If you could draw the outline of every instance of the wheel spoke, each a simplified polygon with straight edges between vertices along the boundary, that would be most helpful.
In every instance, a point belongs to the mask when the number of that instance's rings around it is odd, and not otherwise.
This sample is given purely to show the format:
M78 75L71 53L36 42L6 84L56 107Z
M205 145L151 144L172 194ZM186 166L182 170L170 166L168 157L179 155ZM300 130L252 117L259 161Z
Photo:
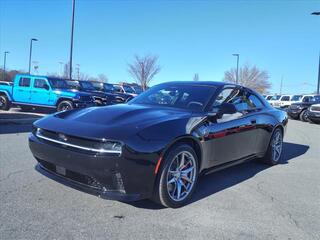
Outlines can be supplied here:
M177 189L177 199L180 199L181 193L181 184L179 181L176 183Z
M194 183L193 182L188 176L184 175L183 175L180 177L184 180L185 180L190 183Z
M181 172L182 175L186 175L192 171L193 171L194 167L193 166L189 168L182 171Z

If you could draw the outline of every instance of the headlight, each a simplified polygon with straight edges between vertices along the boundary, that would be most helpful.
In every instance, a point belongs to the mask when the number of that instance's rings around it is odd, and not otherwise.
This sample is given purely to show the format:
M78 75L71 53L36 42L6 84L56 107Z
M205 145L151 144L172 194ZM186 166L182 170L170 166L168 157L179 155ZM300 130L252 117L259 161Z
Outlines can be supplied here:
M101 147L102 147L102 152L110 153L121 154L122 152L122 143L114 141L104 140L104 141Z

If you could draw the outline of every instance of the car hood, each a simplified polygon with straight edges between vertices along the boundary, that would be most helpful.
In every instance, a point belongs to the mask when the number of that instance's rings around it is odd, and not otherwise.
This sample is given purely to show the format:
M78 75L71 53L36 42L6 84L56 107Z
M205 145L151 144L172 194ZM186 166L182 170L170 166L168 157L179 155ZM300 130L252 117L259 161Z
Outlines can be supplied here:
M80 91L73 89L55 89L54 92L58 94L76 94L84 96L90 96L90 94L85 92Z
M119 104L105 107L95 107L78 110L73 110L54 114L40 120L35 123L35 126L56 132L64 133L75 136L91 138L95 139L108 138L117 139L121 140L150 127L156 125L161 125L161 123L183 120L185 122L187 122L192 114L191 112L172 108L159 108L141 105L129 104Z

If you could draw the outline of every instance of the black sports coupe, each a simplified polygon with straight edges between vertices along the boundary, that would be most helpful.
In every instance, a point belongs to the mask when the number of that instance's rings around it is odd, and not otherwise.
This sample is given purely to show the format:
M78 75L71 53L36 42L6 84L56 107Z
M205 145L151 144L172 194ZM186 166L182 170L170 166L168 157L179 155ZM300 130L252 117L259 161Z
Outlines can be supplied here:
M29 138L29 146L38 163L37 168L40 172L64 184L111 199L123 201L133 201L145 198L150 198L167 207L180 207L190 199L196 187L199 175L207 173L257 158L271 165L277 164L281 158L283 138L288 120L286 113L271 107L261 95L250 89L232 84L220 82L169 82L152 87L126 104L72 110L56 113L35 122Z

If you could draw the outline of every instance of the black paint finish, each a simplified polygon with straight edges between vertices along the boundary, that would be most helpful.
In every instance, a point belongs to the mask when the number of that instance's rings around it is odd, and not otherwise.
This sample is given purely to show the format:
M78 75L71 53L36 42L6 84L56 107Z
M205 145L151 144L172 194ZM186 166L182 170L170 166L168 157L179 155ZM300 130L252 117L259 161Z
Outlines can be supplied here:
M209 105L225 87L244 89L257 95L264 106L251 112L246 113L228 121L224 121L209 113L207 105L203 111L194 111L186 109L129 103L102 107L95 107L58 113L49 116L35 122L33 132L29 138L29 145L32 152L42 169L49 175L56 175L55 180L71 183L84 190L90 190L108 198L128 201L151 197L162 159L174 144L183 141L193 146L200 160L200 172L206 172L223 165L241 160L250 159L263 156L267 149L272 133L276 127L280 127L284 132L288 121L286 113L272 107L257 93L239 86L216 82L179 82L179 84L200 84L214 86L217 90L208 103ZM94 153L89 153L46 141L37 137L35 133L37 127L55 133L62 133L68 137L78 138L85 141L95 141L100 142L106 139L121 142L123 146L121 155ZM67 171L59 172L59 166ZM177 83L165 83L169 85Z

